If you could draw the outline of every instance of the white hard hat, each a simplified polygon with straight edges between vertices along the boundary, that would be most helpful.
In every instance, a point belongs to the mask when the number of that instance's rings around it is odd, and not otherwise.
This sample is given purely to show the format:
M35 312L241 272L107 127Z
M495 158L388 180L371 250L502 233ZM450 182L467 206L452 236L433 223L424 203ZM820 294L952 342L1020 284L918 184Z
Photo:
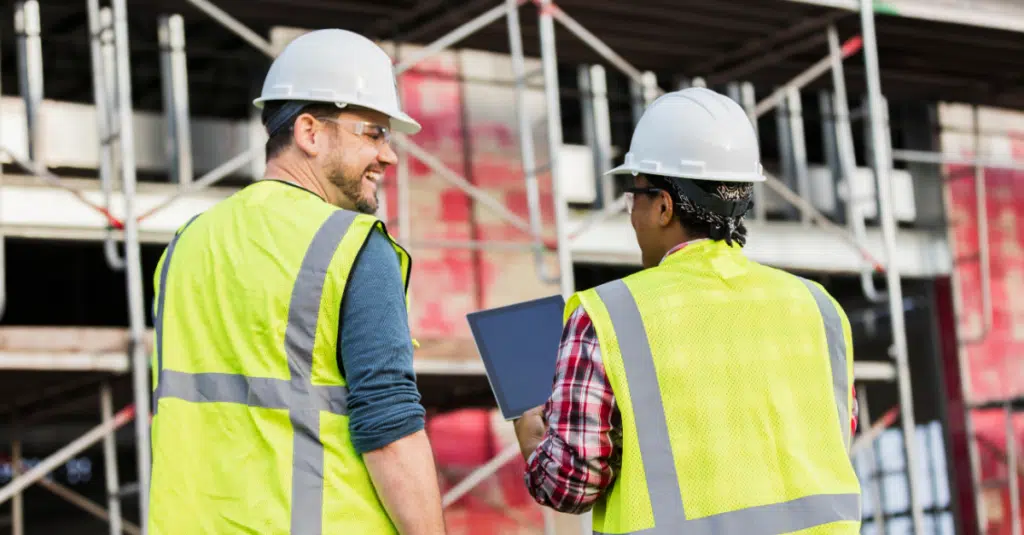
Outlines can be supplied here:
M350 31L338 29L324 29L303 34L289 43L273 62L265 78L261 94L253 103L260 109L268 101L306 101L334 103L340 107L351 105L371 109L389 116L392 130L409 134L420 132L421 125L401 110L396 80L391 59L384 50L368 38Z
M624 163L605 174L648 174L668 177L729 182L760 182L765 180L760 160L757 135L749 118L738 104L726 96L705 88L695 87L664 94L648 106L635 128Z

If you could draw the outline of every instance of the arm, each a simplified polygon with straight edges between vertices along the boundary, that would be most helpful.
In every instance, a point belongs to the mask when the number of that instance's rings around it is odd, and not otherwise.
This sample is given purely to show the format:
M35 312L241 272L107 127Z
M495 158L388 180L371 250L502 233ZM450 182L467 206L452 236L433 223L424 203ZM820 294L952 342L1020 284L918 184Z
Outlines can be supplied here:
M539 430L545 425L537 414L532 421L526 416L516 425L521 447L526 452L532 452L527 459L525 481L528 491L537 502L561 512L576 514L588 511L613 483L620 446L615 444L621 440L620 419L612 391L600 360L600 351L594 327L581 307L574 312L564 328L556 368L553 394L542 410L548 426L541 439Z
M341 346L340 365L348 383L349 397L350 432L354 448L362 455L381 501L402 535L438 535L444 533L439 487L431 449L424 430L424 413L413 369L413 353L402 281L395 252L384 236L374 230L352 270L342 306Z
M364 454L364 460L381 500L400 533L404 535L444 535L445 527L442 513L440 493L432 451L425 431L420 430L386 446Z

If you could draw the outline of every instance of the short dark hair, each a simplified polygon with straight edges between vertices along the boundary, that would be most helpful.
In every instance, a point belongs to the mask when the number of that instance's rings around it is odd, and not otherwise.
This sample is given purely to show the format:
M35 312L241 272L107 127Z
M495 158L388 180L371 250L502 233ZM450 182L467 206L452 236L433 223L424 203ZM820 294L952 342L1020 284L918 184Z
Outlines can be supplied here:
M676 209L675 215L689 235L695 239L708 238L716 241L723 240L731 246L735 242L742 248L746 242L747 232L742 215L735 217L728 217L710 211L699 204L688 199L677 185L677 180L686 180L661 176L645 175L653 186L668 192ZM749 199L753 189L753 183L746 183L699 180L690 181L709 195L728 201L737 201Z
M292 114L288 121L287 126L279 128L276 132L271 133L265 145L266 161L270 160L292 144L292 127L296 118L303 113L308 113L319 119L331 117L339 114L342 109L332 103L316 102L309 102L299 110ZM263 124L266 128L269 122L288 101L270 101L265 103L260 117Z

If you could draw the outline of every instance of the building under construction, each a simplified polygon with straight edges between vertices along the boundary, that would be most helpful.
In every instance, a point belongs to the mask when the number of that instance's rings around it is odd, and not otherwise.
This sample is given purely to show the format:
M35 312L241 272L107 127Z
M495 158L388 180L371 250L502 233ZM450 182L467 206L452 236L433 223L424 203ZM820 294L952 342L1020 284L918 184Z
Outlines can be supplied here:
M1022 534L1018 409L1024 406L1024 283L1024 6L1021 0L562 0L379 0L146 0L24 0L0 6L0 233L0 402L5 456L0 479L0 525L14 534L140 533L148 484L153 270L172 233L190 218L263 175L265 132L251 103L275 54L303 31L329 26L354 30L378 41L394 58L404 109L424 125L421 133L393 140L401 163L388 173L380 216L414 258L410 320L417 340L416 367L443 487L450 534L588 534L588 518L552 514L533 503L522 486L522 464L510 425L499 416L465 319L467 312L594 286L640 269L640 258L621 195L626 185L601 174L622 159L638 115L660 93L695 84L713 88L739 101L757 127L768 181L756 190L746 253L755 260L818 280L843 304L851 320L856 353L855 376L861 416L853 453L863 489L864 533Z

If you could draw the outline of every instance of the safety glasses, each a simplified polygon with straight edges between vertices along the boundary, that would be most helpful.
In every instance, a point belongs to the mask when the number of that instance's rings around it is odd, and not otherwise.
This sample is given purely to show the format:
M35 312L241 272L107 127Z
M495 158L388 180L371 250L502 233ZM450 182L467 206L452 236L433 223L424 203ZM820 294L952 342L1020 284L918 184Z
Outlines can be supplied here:
M379 148L385 145L390 145L391 141L391 132L390 128L373 123L351 119L321 118L320 120L337 124L354 135L363 137Z
M635 199L635 195L639 194L652 195L657 195L666 190L660 188L648 187L635 187L627 189L624 193L624 197L626 205L626 210L630 215L633 211L634 203Z

